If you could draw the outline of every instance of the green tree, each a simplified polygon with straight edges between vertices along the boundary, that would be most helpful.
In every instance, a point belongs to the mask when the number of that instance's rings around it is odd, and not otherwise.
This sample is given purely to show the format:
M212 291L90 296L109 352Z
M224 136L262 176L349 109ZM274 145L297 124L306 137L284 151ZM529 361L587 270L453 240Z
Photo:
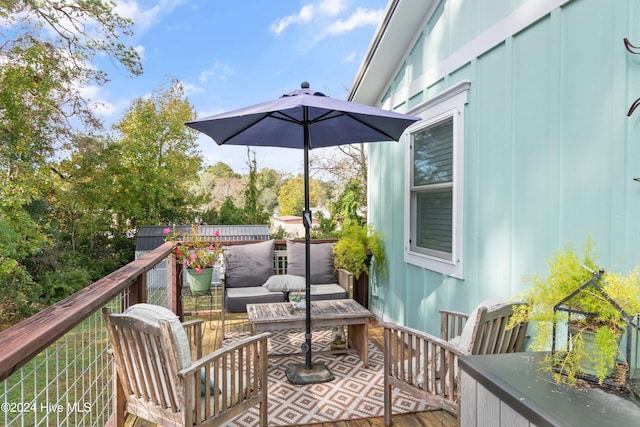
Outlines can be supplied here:
M239 178L242 176L235 172L230 166L223 162L219 162L214 165L210 166L206 168L205 173L210 174L217 178Z
M131 35L131 22L113 13L114 4L97 0L69 2L16 0L0 2L0 16L3 21L0 49L0 182L2 197L0 212L0 312L20 313L17 317L1 317L0 328L37 309L37 287L34 282L34 267L43 268L33 258L41 256L59 236L51 231L53 214L60 171L50 161L60 149L72 150L76 135L100 131L100 124L81 95L80 89L92 83L101 84L107 80L107 75L91 61L105 55L115 63L123 65L129 73L136 75L142 72L140 59L134 48L126 46L126 36Z
M344 224L350 222L354 222L361 225L364 224L364 218L360 215L359 210L363 207L362 202L365 198L362 193L363 189L359 182L356 180L351 180L346 186L344 190L340 195L335 203L331 207L331 211L334 221Z
M260 192L258 188L258 179L257 166L255 156L255 151L248 147L247 150L247 164L249 171L245 188L245 202L244 206L245 220L245 224L264 224L269 222L270 212L267 212L260 203Z
M286 180L281 187L278 195L279 213L281 215L291 215L300 216L304 208L304 191L302 178L299 174L297 177ZM313 202L310 198L310 204L313 205Z
M231 197L227 197L226 199L220 208L216 223L220 225L228 225L245 224L245 214L243 209L238 208L235 206Z
M304 184L302 174L285 180L281 187L278 195L279 215L289 215L300 216L304 207ZM319 201L326 199L326 188L322 181L311 178L309 179L310 201L310 207L316 207Z
M4 26L8 28L19 28L17 39L9 40L10 44L27 42L38 44L43 41L60 49L69 61L66 67L78 69L80 74L98 82L104 82L108 76L98 68L92 66L91 62L97 55L106 55L115 63L122 65L132 75L142 75L142 66L139 55L134 47L125 45L123 41L133 35L132 28L133 22L115 13L116 4L112 1L92 0L65 1L49 0L5 0L0 3L0 15L4 21ZM20 32L25 28L25 32Z
M121 231L130 227L136 228L138 224L159 224L192 219L196 209L203 199L189 190L197 184L202 160L196 144L197 132L183 125L187 121L192 120L197 116L193 107L185 98L182 85L174 79L168 88L160 87L147 98L134 100L122 119L113 128L118 131L119 137L110 147L108 170L112 180L110 184L112 209L118 219L117 223Z
M287 175L270 168L265 168L257 171L257 177L259 192L258 201L263 207L265 211L270 217L278 206L278 193L283 182L283 178Z

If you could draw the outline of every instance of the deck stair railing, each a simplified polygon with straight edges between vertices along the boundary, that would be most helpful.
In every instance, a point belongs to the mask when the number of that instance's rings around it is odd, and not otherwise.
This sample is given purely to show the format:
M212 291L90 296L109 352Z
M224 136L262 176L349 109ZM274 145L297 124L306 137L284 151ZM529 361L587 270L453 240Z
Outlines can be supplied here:
M108 341L100 309L106 305L116 313L137 302L147 302L164 306L181 312L177 277L182 267L176 265L171 253L171 243L165 243L157 249L18 324L0 333L0 425L7 426L104 426L109 424L113 413L112 375L113 371L111 357L108 353Z

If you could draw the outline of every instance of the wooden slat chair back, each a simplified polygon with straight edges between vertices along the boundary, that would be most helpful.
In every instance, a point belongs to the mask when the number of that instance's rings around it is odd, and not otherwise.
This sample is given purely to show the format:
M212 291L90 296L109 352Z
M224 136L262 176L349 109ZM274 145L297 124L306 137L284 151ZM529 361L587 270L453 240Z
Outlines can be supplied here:
M190 426L221 425L256 405L260 406L260 426L267 426L267 334L252 336L234 345L220 349L200 358L194 358L202 354L200 336L201 321L185 323L187 337L194 339L190 344L189 352L195 361L186 363L175 343L175 327L160 319L155 326L128 314L112 314L109 309L103 307L103 314L108 332L115 372L114 391L114 411L115 425L120 426L124 425L126 414L132 414L161 426Z
M508 304L490 311L488 308L481 308L478 314L478 320L472 335L475 337L470 351L472 355L493 354L520 352L524 351L524 342L526 334L526 325L520 324L508 330L506 327L513 312L513 307L519 304Z
M441 408L458 416L460 390L458 360L458 356L474 354L493 354L523 351L527 324L523 323L508 331L506 326L515 306L522 302L503 302L488 307L481 305L470 315L453 311L441 310L441 338L418 330L381 321L384 331L384 421L387 426L391 424L392 410L392 387L402 390L425 401L434 407Z

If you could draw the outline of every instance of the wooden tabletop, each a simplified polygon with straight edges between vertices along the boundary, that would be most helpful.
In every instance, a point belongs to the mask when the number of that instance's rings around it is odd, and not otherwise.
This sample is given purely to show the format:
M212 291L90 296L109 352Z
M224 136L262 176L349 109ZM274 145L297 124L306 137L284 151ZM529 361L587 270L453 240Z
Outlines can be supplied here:
M247 304L247 310L248 318L250 323L266 323L289 322L307 317L305 308L299 309L294 308L290 302L284 302L282 303ZM353 299L340 299L336 300L311 301L311 317L317 320L342 318L346 319L353 318L372 317L372 313Z

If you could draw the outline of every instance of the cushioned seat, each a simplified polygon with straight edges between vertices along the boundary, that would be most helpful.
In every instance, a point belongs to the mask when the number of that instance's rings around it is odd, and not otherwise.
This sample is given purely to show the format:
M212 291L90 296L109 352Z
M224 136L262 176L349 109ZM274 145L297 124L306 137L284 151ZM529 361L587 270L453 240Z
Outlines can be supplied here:
M311 300L313 301L324 300L343 299L347 298L347 294L346 290L339 285L335 283L327 284L311 285L310 294L311 292Z
M286 301L286 296L284 292L274 292L262 286L256 286L252 287L248 287L230 288L226 289L225 300L224 302L226 311L234 313L246 312L246 305L256 303L269 303L282 302Z
M304 242L295 242L290 240L286 241L286 252L282 250L275 251L275 240L263 241L265 242L237 243L224 246L225 274L222 286L223 304L221 315L221 327L224 338L225 322L225 313L246 313L246 304L286 302L292 292L301 293L306 291L306 246ZM333 242L311 243L310 256L312 261L310 266L311 300L325 300L350 298L348 291L352 281L352 275L344 270L335 270L333 262Z

